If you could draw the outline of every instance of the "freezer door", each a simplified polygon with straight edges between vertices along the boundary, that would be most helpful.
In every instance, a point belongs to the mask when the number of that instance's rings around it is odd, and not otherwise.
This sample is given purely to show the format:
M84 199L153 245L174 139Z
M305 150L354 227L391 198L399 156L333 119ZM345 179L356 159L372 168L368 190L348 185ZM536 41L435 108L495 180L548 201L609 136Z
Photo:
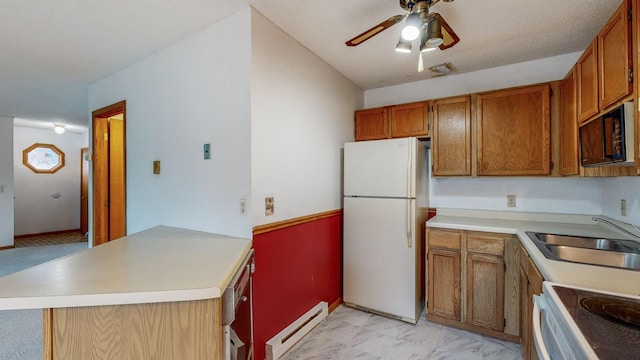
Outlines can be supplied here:
M394 139L346 143L344 150L344 196L388 197L411 198L415 197L415 186L414 182L415 176L415 155L417 140L413 138Z
M420 284L418 252L419 247L416 243L416 235L409 230L407 224L415 225L415 218L412 214L415 210L415 200L368 198L344 198L343 295L344 302L350 305L356 305L401 318L406 321L416 322L422 306L419 298Z

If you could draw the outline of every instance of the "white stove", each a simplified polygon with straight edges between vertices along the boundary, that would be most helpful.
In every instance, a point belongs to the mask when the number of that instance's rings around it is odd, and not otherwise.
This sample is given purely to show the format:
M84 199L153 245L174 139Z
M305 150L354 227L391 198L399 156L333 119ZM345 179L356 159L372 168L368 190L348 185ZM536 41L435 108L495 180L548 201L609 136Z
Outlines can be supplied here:
M640 359L640 296L633 296L548 282L543 283L543 294L534 298L534 333L536 348L541 359Z

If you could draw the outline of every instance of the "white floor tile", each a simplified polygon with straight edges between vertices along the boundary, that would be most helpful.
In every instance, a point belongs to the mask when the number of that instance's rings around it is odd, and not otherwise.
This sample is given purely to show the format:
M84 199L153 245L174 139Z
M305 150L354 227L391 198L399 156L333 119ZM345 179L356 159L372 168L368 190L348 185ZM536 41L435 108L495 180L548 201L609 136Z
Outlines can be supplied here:
M521 360L519 345L426 321L423 314L416 325L350 308L342 305L332 313L319 325L288 352L283 358L287 360L327 360L331 359L344 360L446 360L450 359L481 360Z

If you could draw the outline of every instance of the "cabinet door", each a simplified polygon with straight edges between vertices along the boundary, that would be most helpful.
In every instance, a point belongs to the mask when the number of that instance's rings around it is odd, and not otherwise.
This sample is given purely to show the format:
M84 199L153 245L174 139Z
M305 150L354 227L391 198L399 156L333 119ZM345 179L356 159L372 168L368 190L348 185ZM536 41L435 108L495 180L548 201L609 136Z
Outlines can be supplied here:
M630 22L628 15L630 7L627 0L623 2L604 27L598 36L598 56L600 87L599 89L600 99L600 109L604 109L622 99L631 93L631 83L629 80L629 72L631 68L630 29Z
M561 116L560 147L561 151L560 162L560 175L577 175L579 171L578 158L579 158L578 149L578 132L576 110L576 82L575 69L574 67L560 84L561 100Z
M460 176L471 175L471 101L469 96L446 99L433 101L433 126L431 138L432 142L433 176Z
M531 334L531 324L529 321L531 315L530 314L532 310L529 307L528 293L529 287L527 276L525 271L522 266L518 266L519 270L519 287L520 309L520 338L521 352L523 356L523 359L529 359L529 341Z
M460 300L461 288L460 283L461 269L460 264L461 254L459 251L455 251L429 248L428 257L428 315L434 315L459 321L461 320L461 304Z
M477 175L550 175L550 97L549 84L486 93L478 95L477 106Z
M376 108L372 109L362 110L355 112L355 141L382 139L389 137L389 133L388 110L385 108Z
M426 102L420 102L407 104L397 105L390 108L390 116L391 136L392 138L403 137L428 137L428 103Z
M503 331L504 327L504 264L503 257L494 255L473 253L467 253L467 288L466 323L498 331Z
M577 103L578 121L581 123L587 120L599 113L598 78L597 38L584 52L576 64L577 74Z

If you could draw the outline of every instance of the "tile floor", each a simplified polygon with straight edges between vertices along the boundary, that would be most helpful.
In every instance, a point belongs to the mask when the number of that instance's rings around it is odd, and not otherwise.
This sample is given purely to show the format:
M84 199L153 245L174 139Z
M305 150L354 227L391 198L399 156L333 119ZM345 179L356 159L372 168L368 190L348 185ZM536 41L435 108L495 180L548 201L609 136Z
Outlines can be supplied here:
M83 234L78 231L69 231L52 234L40 235L36 235L25 237L20 237L13 240L16 248L41 246L56 245L74 243L87 243L87 239L84 234Z
M453 359L476 360L487 359L504 360L521 359L520 345L492 338L426 321L423 313L417 325L410 324L361 311L341 305L310 333L284 355L284 360L321 359L354 360L358 359L371 360L381 359L396 360L415 359L436 360Z

